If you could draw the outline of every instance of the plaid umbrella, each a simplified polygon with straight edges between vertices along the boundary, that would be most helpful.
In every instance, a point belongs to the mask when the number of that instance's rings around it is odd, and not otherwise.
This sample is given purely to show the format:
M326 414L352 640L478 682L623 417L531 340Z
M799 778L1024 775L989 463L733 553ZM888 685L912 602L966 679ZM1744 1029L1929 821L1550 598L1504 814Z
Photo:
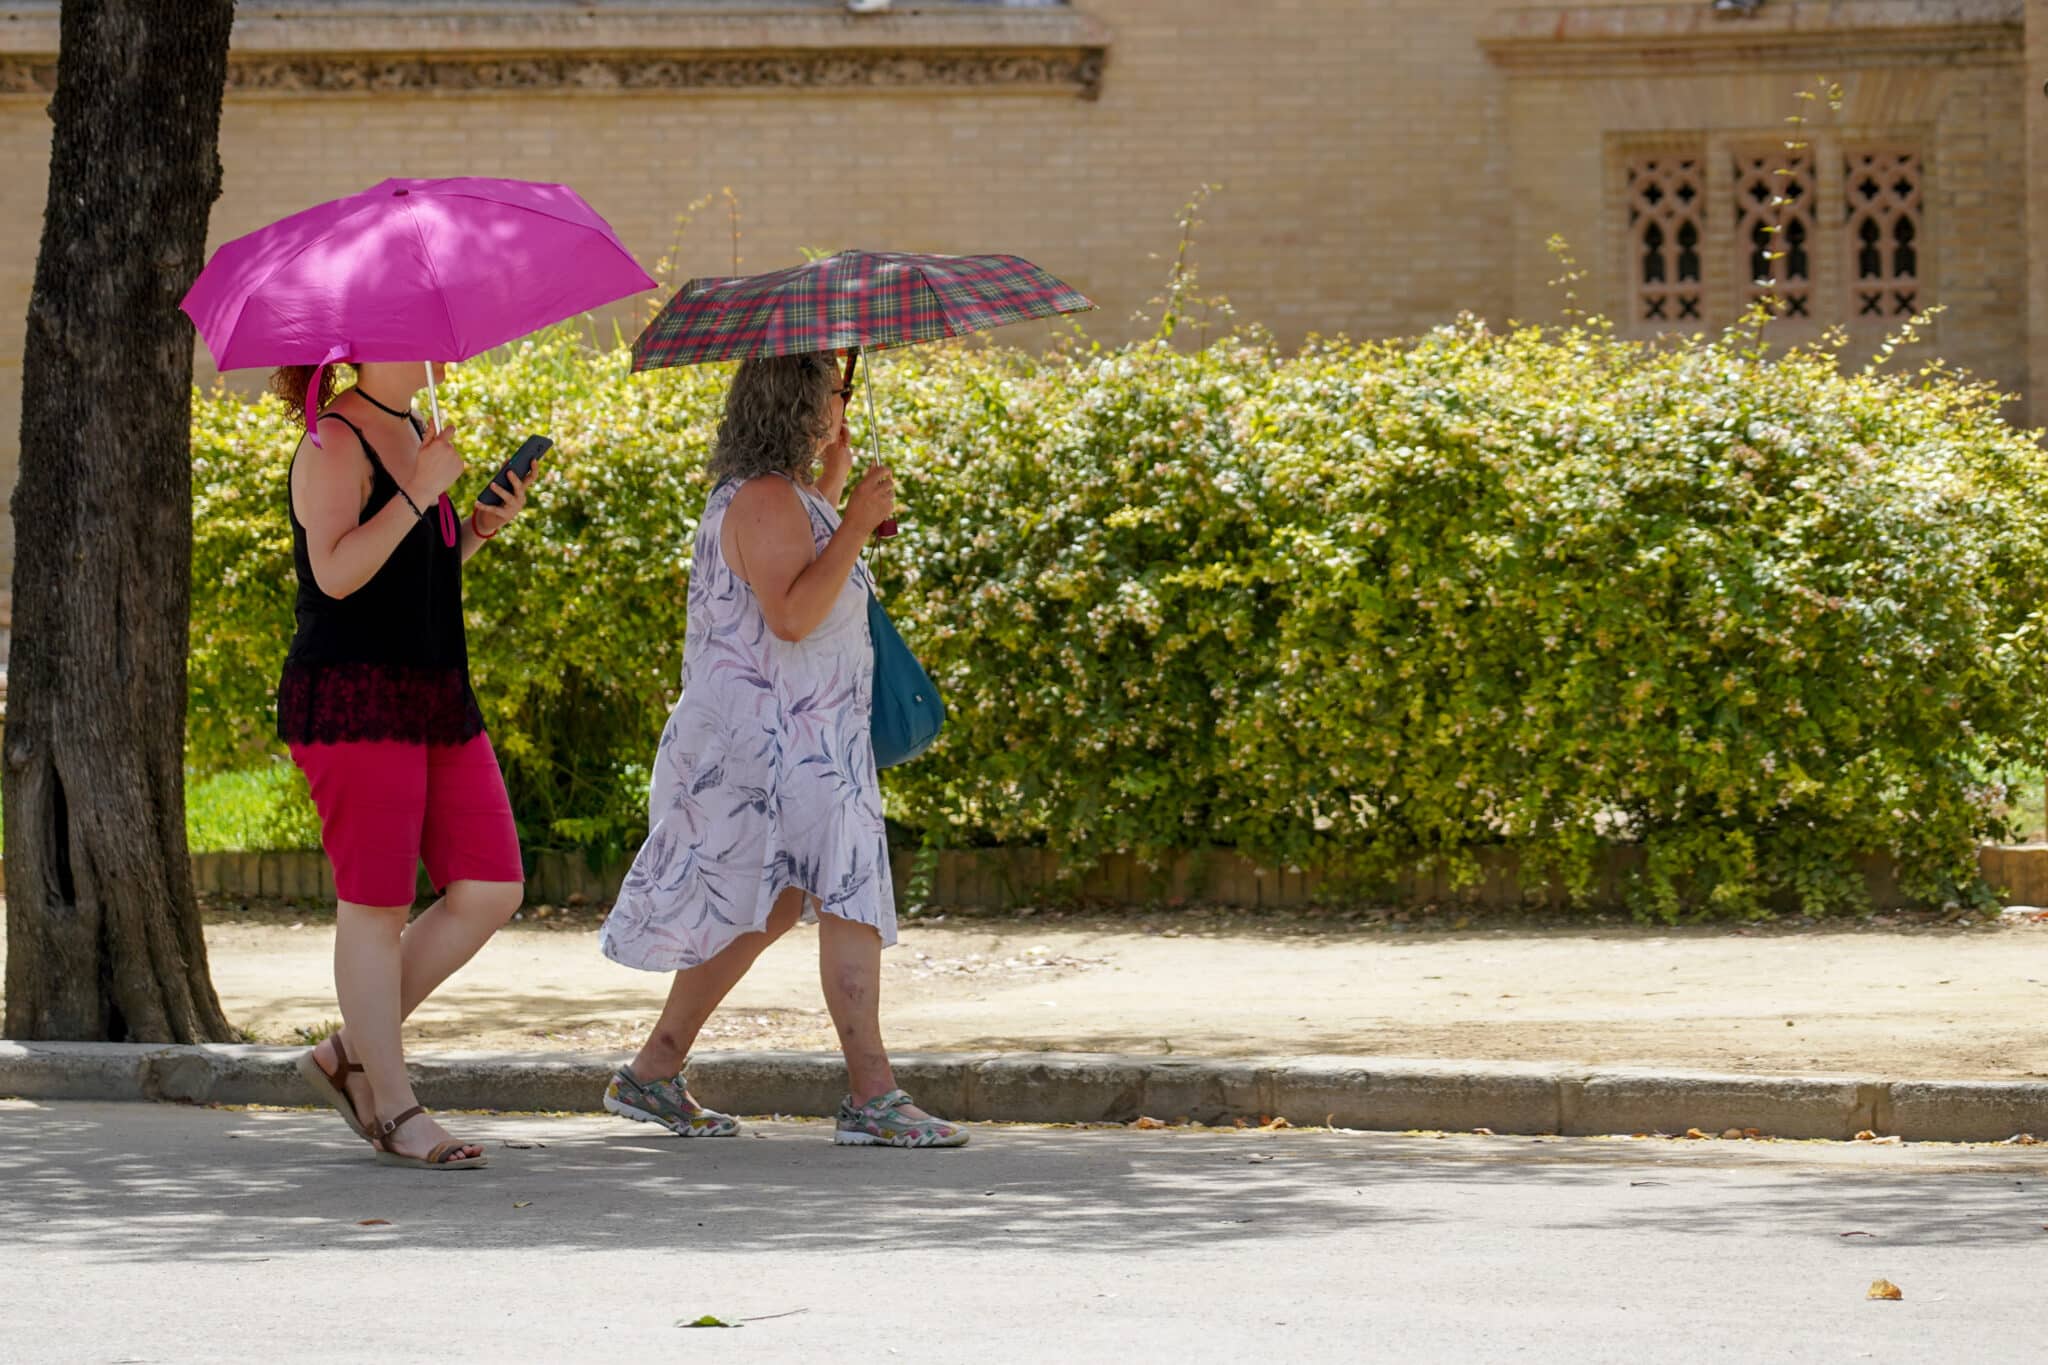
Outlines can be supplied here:
M686 284L634 342L634 371L733 359L848 350L867 351L980 332L1008 324L1095 308L1091 300L1027 261L1008 255L947 256L911 253L848 251L789 269L750 276L695 279Z

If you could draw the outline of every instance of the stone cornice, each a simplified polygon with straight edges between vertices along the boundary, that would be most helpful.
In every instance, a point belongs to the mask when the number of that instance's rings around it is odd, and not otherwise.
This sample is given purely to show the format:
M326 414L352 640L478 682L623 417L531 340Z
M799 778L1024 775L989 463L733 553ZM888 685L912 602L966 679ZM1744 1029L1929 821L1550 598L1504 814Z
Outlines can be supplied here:
M1481 30L1480 46L1496 64L1518 75L1588 75L1795 67L1809 72L1834 67L1963 61L1990 64L2017 62L2023 57L2026 0L1770 0L1751 16L1719 13L1700 0L1683 4L1555 6L1497 11Z
M574 3L569 0L474 0L470 3L283 5L245 8L235 24L228 83L230 95L307 95L388 93L740 91L836 91L961 90L979 93L1063 94L1092 98L1099 93L1110 37L1101 22L1063 7L1017 10L939 4L859 17L827 4L715 4L698 0ZM56 4L0 1L0 94L48 96L55 82Z

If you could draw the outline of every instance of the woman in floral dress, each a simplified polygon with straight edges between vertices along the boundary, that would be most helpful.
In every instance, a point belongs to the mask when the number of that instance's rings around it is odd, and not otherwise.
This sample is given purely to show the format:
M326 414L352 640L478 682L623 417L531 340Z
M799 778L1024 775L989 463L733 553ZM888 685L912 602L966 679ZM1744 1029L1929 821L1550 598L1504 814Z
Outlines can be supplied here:
M802 919L818 923L822 986L848 1068L849 1092L839 1111L834 1140L844 1145L959 1146L966 1132L921 1111L897 1088L878 1026L880 952L897 939L894 898L871 735L873 657L866 610L873 582L859 556L871 533L894 512L893 475L881 465L868 470L837 512L851 466L843 392L831 356L805 355L744 360L732 381L709 470L714 486L695 538L682 673L683 691L661 737L650 788L650 830L603 930L603 951L623 966L676 973L663 1013L634 1061L614 1074L603 1103L610 1112L689 1136L730 1136L738 1123L695 1102L682 1071L705 1020L768 945Z

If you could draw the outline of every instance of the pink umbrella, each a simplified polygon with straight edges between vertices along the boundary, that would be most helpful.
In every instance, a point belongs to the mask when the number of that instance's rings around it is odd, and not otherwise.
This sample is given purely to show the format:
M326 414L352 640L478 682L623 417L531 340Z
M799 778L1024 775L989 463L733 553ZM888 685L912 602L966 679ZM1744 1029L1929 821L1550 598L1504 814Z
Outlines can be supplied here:
M574 191L561 185L501 179L459 178L439 180L387 180L363 192L313 207L219 247L182 302L220 369L314 364L306 416L316 446L315 401L323 369L332 362L461 361L551 324L657 285L623 247L612 228ZM427 379L434 423L441 424L430 362Z

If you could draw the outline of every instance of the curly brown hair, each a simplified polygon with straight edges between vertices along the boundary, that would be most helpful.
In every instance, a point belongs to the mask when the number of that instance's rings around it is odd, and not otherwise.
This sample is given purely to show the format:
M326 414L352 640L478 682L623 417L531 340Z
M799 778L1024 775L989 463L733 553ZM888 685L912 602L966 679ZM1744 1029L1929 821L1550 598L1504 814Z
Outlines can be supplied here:
M310 365L281 366L273 370L268 383L269 391L279 398L293 417L302 421L306 416L306 400L315 367ZM328 364L322 372L319 392L313 409L315 413L325 410L339 390L340 371L346 362Z
M828 425L830 397L837 387L837 367L829 355L815 354L743 359L729 386L723 414L707 470L714 484L778 473L799 477L806 475L817 450L832 434Z

